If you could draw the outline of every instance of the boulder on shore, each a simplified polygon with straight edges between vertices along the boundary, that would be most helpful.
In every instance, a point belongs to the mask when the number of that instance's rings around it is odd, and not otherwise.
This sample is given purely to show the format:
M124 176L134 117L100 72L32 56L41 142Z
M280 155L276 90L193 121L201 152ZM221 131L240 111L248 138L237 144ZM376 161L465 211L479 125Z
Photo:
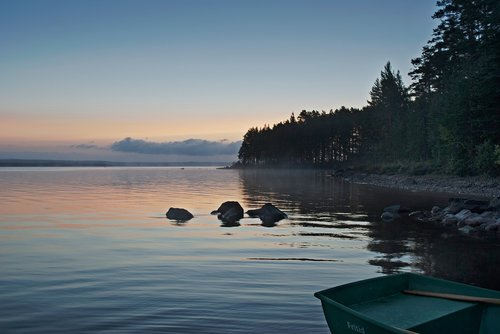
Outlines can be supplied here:
M176 208L170 207L172 208L169 208L165 216L169 219L179 221L186 221L191 219L194 217L188 210L181 208Z
M279 221L289 217L285 213L270 203L265 203L262 207L258 209L248 210L247 213L250 217L257 217L261 219L263 223L267 224L271 224Z
M465 209L475 213L481 213L488 210L490 206L491 201L479 200L470 199L462 198L450 198L448 207L445 209L450 213L455 214Z
M496 197L489 201L468 199L464 198L450 198L448 207L442 209L435 207L421 215L415 215L416 220L427 222L437 222L444 226L449 226L456 227L461 233L469 234L481 231L492 232L500 230L500 198ZM413 217L413 213L409 215Z
M227 222L235 222L243 218L244 214L244 211L241 205L236 201L227 201L222 203L217 210L212 211L212 214L218 214L218 219Z

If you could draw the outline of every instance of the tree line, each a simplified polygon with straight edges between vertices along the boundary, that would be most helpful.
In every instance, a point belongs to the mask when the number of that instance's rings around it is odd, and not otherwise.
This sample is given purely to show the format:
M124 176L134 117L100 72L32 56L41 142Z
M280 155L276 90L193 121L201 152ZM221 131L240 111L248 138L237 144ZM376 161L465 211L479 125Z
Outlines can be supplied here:
M296 116L292 113L289 119L271 126L251 127L244 136L238 155L238 164L244 166L335 167L344 165L357 166L365 164L400 164L413 165L417 163L442 172L464 175L471 174L499 174L500 160L500 3L496 0L439 0L433 18L439 20L431 38L423 48L420 56L412 60L411 85L406 88L399 72L394 70L388 61L371 89L368 104L362 108L342 108L328 111L303 110Z

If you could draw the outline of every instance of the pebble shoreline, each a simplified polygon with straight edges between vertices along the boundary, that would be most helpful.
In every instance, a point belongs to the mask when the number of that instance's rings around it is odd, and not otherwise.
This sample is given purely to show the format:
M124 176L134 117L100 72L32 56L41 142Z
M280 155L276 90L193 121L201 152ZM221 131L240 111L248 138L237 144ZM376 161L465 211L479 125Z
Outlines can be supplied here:
M500 235L500 178L474 177L459 177L436 175L413 176L407 175L367 174L354 172L342 176L349 182L387 187L394 189L404 189L412 191L425 191L446 193L450 195L450 201L448 207L442 208L435 206L430 210L409 212L409 215L418 221L434 223L449 227L455 227L460 232L465 234L478 235L484 233ZM400 217L401 208L398 204L384 209L381 218L385 221L392 221Z
M489 199L500 196L500 177L482 177L478 176L472 177L461 177L441 175L425 175L419 176L395 174L371 174L356 172L352 172L342 176L344 179L350 182L361 184L366 184L386 187L390 188L403 189L415 191L423 191L449 193L451 195L460 195L466 197L471 197L485 199Z

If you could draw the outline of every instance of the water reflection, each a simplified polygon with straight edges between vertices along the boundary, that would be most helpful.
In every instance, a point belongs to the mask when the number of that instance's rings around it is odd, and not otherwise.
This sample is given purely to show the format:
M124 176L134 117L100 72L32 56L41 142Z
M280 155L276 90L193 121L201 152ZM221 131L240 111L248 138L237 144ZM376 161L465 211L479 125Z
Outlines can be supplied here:
M242 225L237 221L221 221L221 225L219 226L224 227L238 227Z
M392 223L383 223L379 217L381 208L395 203L416 209L447 203L447 195L422 195L353 185L333 179L320 172L264 172L208 169L148 168L120 168L88 169L58 169L0 172L0 303L9 307L0 308L0 327L3 332L43 333L62 332L90 333L106 330L128 333L149 332L154 329L171 333L328 333L319 302L311 294L321 289L384 273L412 270L498 289L498 241L465 237L452 231L403 219ZM262 225L261 219L245 217L229 229L210 212L226 200L238 200L246 210L271 202L288 214L288 218L274 224ZM180 224L166 219L165 212L168 207L183 207L194 213L194 219Z
M500 283L497 279L500 275L500 242L497 236L476 238L462 235L456 231L429 224L419 223L405 216L393 222L383 222L380 218L381 210L388 205L397 204L416 210L428 209L434 205L444 206L447 202L449 194L430 193L420 193L398 190L391 190L379 187L353 184L327 176L325 172L320 171L268 170L264 171L244 170L239 172L243 190L243 201L247 207L258 206L270 201L289 215L288 224L300 230L294 233L312 242L301 241L301 247L332 247L332 240L366 240L365 248L372 253L368 263L379 268L380 273L388 274L403 271L415 271L434 276L500 290ZM279 221L278 226L286 223Z

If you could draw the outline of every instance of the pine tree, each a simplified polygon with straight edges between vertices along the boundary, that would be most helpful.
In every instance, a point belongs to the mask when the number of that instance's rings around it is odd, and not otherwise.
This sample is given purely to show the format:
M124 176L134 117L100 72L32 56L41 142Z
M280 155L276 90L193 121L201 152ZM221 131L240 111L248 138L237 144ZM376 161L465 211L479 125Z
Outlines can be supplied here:
M374 149L375 157L381 160L392 161L400 158L406 156L406 123L409 101L408 90L404 85L399 71L394 72L389 61L384 67L381 72L381 76L375 82L370 92L370 98L368 105L367 111L373 113L371 126L372 128L370 141L374 142Z

